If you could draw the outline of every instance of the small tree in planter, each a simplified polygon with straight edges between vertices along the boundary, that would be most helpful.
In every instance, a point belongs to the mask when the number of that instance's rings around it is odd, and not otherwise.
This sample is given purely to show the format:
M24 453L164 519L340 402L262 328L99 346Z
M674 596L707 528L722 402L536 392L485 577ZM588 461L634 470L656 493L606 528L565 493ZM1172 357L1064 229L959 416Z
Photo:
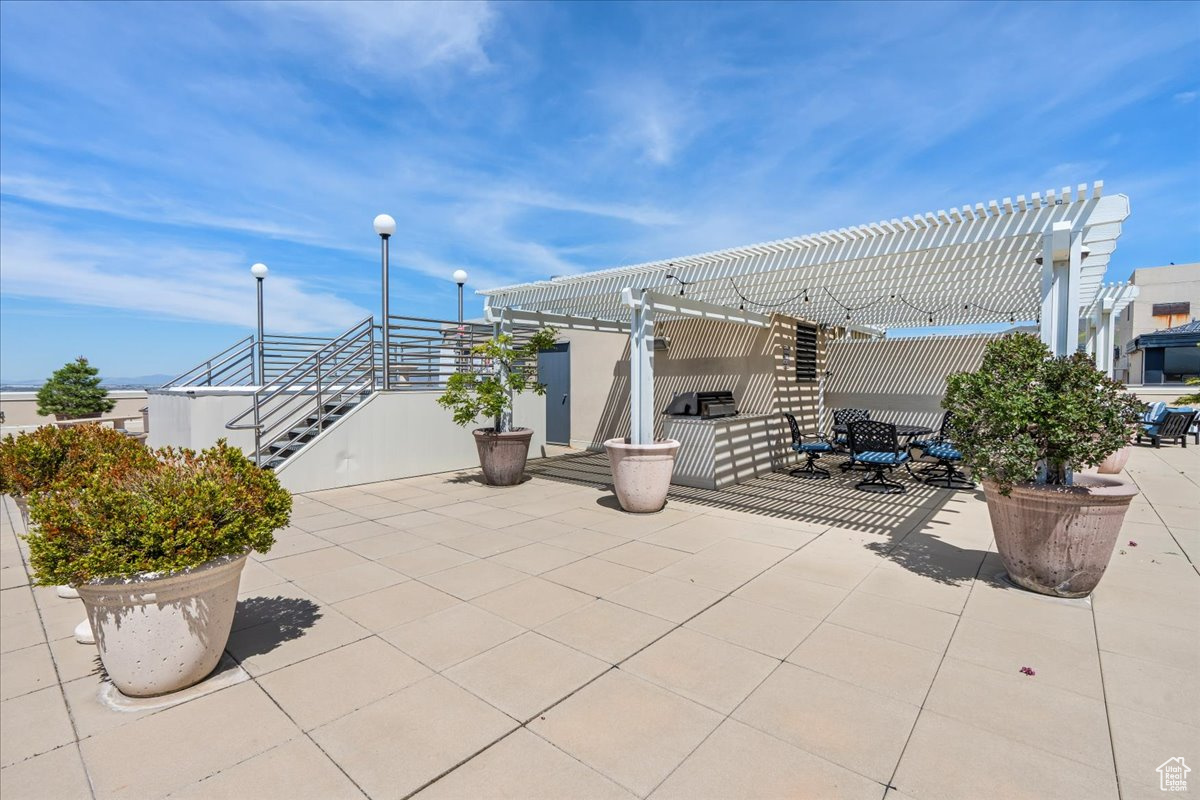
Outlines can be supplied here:
M548 327L536 333L521 346L516 346L514 337L510 334L501 334L472 348L472 353L482 365L482 369L457 372L450 376L446 390L437 400L440 405L452 411L455 424L466 427L481 417L493 419L493 427L473 430L485 479L488 484L505 486L519 483L523 474L532 433L528 428L513 428L512 412L515 395L527 391L540 395L545 395L545 386L537 381L537 353L553 346L557 335Z
M107 674L124 694L136 696L156 695L184 688L206 677L217 664L230 634L242 568L250 549L266 552L274 542L273 531L288 524L292 498L272 472L257 468L237 449L222 442L200 453L166 448L154 452L152 462L132 470L116 464L102 465L81 481L60 481L29 497L30 516L38 526L27 537L35 578L39 584L71 583L78 587Z
M59 419L79 418L98 415L113 410L116 401L109 399L107 391L102 387L98 369L90 365L85 357L80 356L74 362L69 362L55 372L37 392L37 414L44 416L53 415Z
M1141 411L1141 403L1096 369L1090 357L1081 353L1055 358L1037 336L1016 333L989 344L979 371L950 375L944 406L953 411L952 434L965 462L983 482L998 549L1011 578L1020 585L1043 593L1071 597L1088 595L1104 573L1128 505L1136 491L1131 483L1114 476L1079 474L1077 470L1098 464L1132 440Z

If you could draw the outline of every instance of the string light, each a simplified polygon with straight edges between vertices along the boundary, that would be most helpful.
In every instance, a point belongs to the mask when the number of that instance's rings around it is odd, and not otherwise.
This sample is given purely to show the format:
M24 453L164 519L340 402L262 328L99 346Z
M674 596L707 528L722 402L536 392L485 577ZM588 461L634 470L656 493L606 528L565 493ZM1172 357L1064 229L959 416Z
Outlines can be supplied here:
M777 303L766 303L754 300L746 296L739 288L733 278L728 279L735 292L742 302L742 308L744 311L744 304L749 303L764 308L780 308L788 305L803 296L805 302L809 301L807 288L793 296Z

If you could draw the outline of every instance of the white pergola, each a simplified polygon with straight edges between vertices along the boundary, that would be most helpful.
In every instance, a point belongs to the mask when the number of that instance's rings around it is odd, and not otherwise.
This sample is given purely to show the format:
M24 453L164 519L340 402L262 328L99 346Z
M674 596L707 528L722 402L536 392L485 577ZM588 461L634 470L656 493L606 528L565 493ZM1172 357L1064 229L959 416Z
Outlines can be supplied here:
M642 444L653 440L653 341L655 320L691 317L767 327L774 311L823 325L881 333L885 328L963 325L1037 320L1043 339L1057 355L1077 349L1082 320L1087 317L1088 344L1098 356L1103 343L1111 370L1111 325L1131 290L1103 286L1103 278L1130 207L1125 195L1104 195L1102 182L1063 189L910 216L756 245L485 290L487 315L496 325L527 324L629 332L631 347L631 440ZM1089 332L1104 322L1104 337Z
M1115 339L1115 325L1121 314L1139 294L1139 288L1135 285L1127 283L1109 283L1099 287L1095 293L1090 304L1083 313L1081 320L1085 338L1085 348L1095 357L1097 368L1103 371L1111 378L1113 376Z

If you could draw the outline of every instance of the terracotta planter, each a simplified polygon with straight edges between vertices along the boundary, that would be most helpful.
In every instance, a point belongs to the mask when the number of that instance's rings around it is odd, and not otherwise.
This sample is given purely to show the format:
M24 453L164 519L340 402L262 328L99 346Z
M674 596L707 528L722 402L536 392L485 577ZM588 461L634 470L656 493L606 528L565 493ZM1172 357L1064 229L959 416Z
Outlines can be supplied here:
M680 443L675 440L661 440L651 444L631 444L627 438L618 438L605 441L604 445L609 456L613 477L615 492L623 510L634 513L650 513L660 511L665 504Z
M1074 486L1016 485L1008 497L1003 497L994 483L985 480L984 487L998 552L1012 581L1028 590L1059 597L1081 597L1089 595L1103 576L1113 552L1129 503L1138 491L1132 482L1116 476L1076 473Z
M195 568L172 573L149 573L126 579L100 579L78 587L100 655L108 676L123 694L136 697L160 695L188 687L208 676L219 662L229 636L236 607L240 577L246 558L246 554L218 557Z
M1097 472L1100 474L1119 474L1124 468L1129 458L1131 450L1131 446L1126 446L1110 455L1097 466Z
M532 429L521 428L505 433L497 433L491 428L473 430L485 483L495 486L511 486L520 483L523 476L530 444L533 433Z

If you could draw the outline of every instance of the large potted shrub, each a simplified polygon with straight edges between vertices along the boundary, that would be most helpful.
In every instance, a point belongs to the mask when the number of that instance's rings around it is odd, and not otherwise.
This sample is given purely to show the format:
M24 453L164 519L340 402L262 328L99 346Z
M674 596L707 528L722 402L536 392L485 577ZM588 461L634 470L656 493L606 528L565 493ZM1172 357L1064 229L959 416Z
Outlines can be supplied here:
M185 688L205 678L217 665L228 639L237 602L239 578L250 549L266 552L274 543L273 532L287 524L292 500L271 471L259 469L238 450L222 442L200 453L169 448L154 451L152 463L133 469L99 467L83 480L61 481L28 497L31 518L37 525L28 536L31 565L39 585L68 583L78 587L106 671L122 694L151 697Z
M1039 337L1016 333L988 344L980 370L951 375L944 405L955 413L952 423L953 438L976 477L982 479L998 552L1012 581L1026 589L1061 597L1086 597L1102 577L1113 552L1128 505L1137 491L1133 483L1116 475L1081 473L1130 443L1141 412L1141 403L1096 369L1090 356L1080 353L1054 358Z
M533 432L531 428L514 428L512 414L515 395L527 391L540 395L545 395L545 386L537 381L537 355L554 345L556 334L552 329L542 329L518 346L512 334L500 334L472 348L472 366L450 375L446 389L436 402L452 411L455 423L461 426L473 424L481 417L493 420L493 426L473 430L481 467L486 483L496 486L517 485L522 479Z
M102 387L98 369L90 365L86 358L81 356L54 372L37 393L37 414L44 416L52 415L59 420L97 417L115 408L115 401L110 399L106 390Z
M29 520L26 498L57 483L78 483L99 469L107 472L136 470L154 462L153 457L139 440L98 424L85 424L66 428L46 426L16 436L8 435L0 443L0 492L12 495L27 527ZM78 599L78 592L70 585L57 586L57 596L67 599ZM76 633L77 640L91 644L90 631L87 625L81 623Z

